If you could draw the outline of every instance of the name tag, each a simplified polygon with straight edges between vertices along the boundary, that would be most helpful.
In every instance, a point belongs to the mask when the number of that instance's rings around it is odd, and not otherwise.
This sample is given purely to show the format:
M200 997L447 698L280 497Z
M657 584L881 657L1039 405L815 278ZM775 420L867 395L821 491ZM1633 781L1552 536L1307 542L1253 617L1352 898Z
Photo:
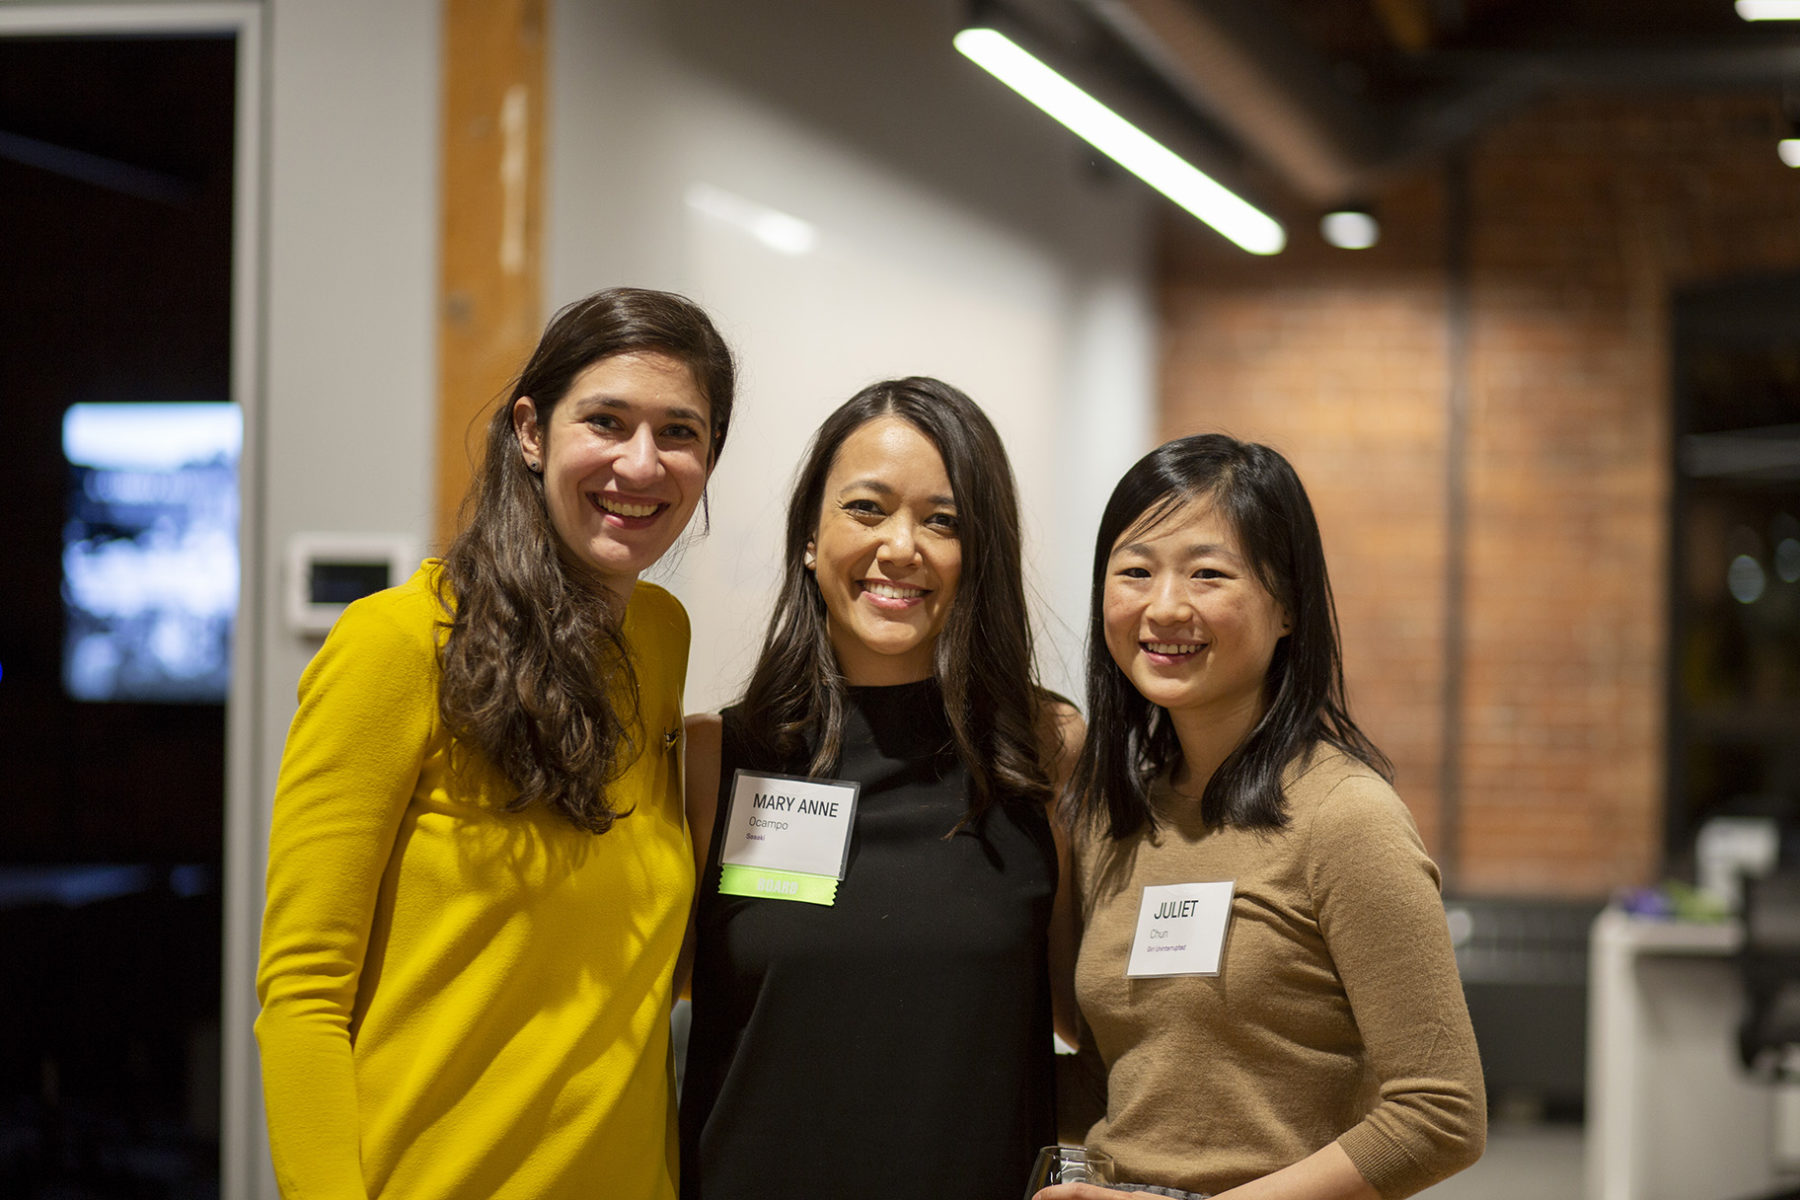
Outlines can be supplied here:
M721 853L720 893L832 905L845 871L859 785L851 782L751 773L740 769L735 772Z
M1222 951L1230 919L1234 881L1147 886L1143 890L1139 916L1126 973L1131 978L1195 975L1210 976L1219 974Z

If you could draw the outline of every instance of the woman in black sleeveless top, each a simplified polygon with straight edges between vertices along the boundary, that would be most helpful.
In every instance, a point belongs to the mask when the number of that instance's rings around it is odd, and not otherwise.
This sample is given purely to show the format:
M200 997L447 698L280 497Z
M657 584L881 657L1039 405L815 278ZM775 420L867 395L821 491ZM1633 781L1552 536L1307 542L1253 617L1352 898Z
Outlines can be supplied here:
M1045 811L1080 741L1080 718L1035 685L1022 579L1017 494L998 434L966 395L936 380L914 377L867 387L830 417L815 436L789 504L782 591L743 703L689 723L689 811L699 869L691 1033L681 1106L682 1195L689 1200L809 1198L1015 1200L1038 1147L1055 1140L1051 1068L1052 1009L1072 1025L1072 996L1051 997L1052 957L1066 970L1071 925L1058 882L1067 878L1065 845ZM729 816L736 772L842 781L858 785L837 891L827 904L774 894L787 885L732 883L730 838L755 837Z

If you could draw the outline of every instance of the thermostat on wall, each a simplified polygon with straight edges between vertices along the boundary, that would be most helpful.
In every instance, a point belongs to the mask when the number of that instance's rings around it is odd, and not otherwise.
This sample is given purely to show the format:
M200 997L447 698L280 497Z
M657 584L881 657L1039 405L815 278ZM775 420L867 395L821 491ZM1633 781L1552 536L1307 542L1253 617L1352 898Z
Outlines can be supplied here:
M289 541L286 615L295 633L325 634L350 602L404 581L418 565L417 541L400 535L346 534L297 534Z

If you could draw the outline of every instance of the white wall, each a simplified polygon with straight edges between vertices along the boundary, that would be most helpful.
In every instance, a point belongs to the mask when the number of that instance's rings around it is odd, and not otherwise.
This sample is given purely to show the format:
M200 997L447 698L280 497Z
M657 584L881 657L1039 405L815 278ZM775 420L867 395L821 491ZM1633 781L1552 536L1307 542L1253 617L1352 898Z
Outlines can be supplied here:
M437 0L269 0L271 39L269 79L266 324L262 442L264 509L260 523L268 685L265 749L277 757L293 705L293 686L317 642L289 633L279 615L280 552L292 534L313 530L409 533L423 544L432 526L435 482L439 35Z
M744 378L733 436L711 485L712 533L652 575L680 594L694 621L689 708L714 708L734 696L753 658L773 595L785 496L805 441L822 417L866 383L893 375L934 374L966 390L987 410L1006 440L1021 486L1046 683L1077 697L1090 542L1107 490L1148 443L1154 354L1148 260L1154 203L1135 182L1091 171L1077 143L953 51L960 5L954 0L761 0L753 5L723 0L561 0L553 7L547 285L553 306L616 282L687 292L712 312L739 354ZM785 253L717 214L719 193L804 221L816 234L810 251ZM697 185L713 189L714 202L697 208L688 199Z

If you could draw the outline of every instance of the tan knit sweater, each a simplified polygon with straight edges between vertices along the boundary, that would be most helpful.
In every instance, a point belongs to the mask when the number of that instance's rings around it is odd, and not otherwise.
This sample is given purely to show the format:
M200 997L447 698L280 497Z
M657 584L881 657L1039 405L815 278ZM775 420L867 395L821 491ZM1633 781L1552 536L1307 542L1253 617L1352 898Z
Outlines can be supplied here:
M1409 812L1386 782L1360 762L1323 747L1306 767L1290 766L1285 789L1291 822L1283 831L1206 830L1196 804L1159 785L1151 795L1162 829L1114 845L1100 832L1077 834L1076 868L1085 925L1076 973L1081 1009L1108 1070L1108 1113L1090 1131L1088 1144L1114 1156L1121 1179L1214 1194L1275 1171L1336 1140L1369 1183L1388 1200L1412 1194L1474 1162L1484 1147L1486 1118L1481 1069L1441 904L1438 871L1427 856ZM1143 886L1222 880L1236 881L1220 975L1130 979L1125 974Z

